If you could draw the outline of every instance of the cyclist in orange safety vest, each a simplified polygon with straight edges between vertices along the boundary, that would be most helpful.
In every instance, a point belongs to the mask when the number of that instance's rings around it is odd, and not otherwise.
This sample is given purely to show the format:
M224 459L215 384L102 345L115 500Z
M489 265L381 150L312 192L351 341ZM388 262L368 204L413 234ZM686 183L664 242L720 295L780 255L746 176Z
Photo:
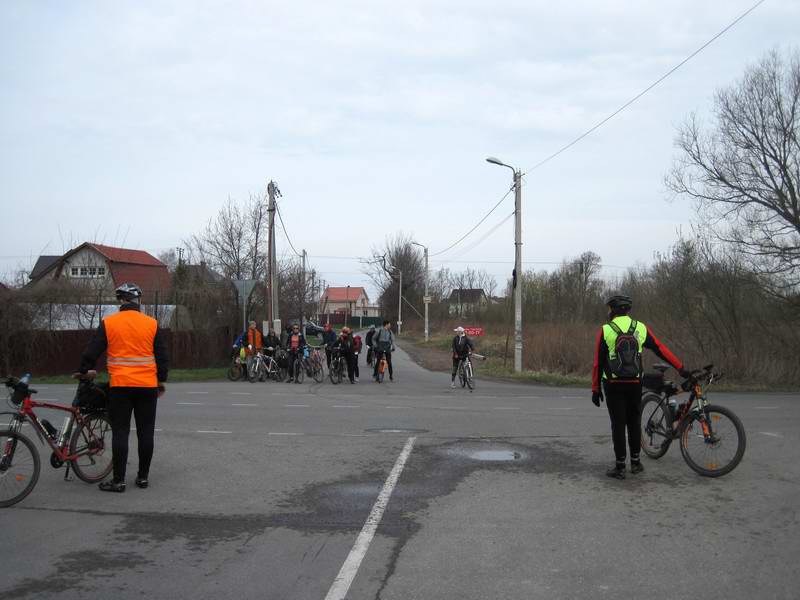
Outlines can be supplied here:
M84 376L93 377L95 364L101 355L106 352L110 383L108 410L112 428L113 479L99 483L100 491L124 492L131 416L135 416L139 460L136 486L147 489L149 482L149 471L154 449L154 432L157 398L163 394L168 372L168 359L165 342L155 319L140 312L141 289L136 284L124 283L115 290L116 296L121 305L119 311L103 319L95 335L82 355L79 372Z

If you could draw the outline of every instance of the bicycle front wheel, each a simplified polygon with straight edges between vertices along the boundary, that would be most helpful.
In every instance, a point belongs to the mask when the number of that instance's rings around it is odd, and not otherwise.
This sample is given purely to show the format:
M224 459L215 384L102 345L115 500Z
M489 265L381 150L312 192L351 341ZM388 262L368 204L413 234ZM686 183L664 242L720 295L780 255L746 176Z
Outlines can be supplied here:
M681 451L685 461L698 474L709 477L717 477L727 474L737 466L743 457L746 446L746 434L740 419L726 407L714 405L707 405L704 410L690 414L685 420L680 433Z
M111 424L108 416L103 411L86 416L83 425L74 432L69 447L69 455L78 455L72 462L72 466L75 473L83 482L94 483L103 480L109 475L113 467L112 458L112 439Z
M646 455L653 459L658 459L665 455L668 450L672 440L671 414L667 404L660 395L654 392L645 392L642 397L640 412L641 440L641 448Z
M230 366L227 372L227 376L230 381L235 381L239 380L242 376L242 369L240 364L234 364Z
M465 382L467 386L470 390L474 390L474 381L472 367L470 363L465 364Z
M40 460L38 452L28 437L12 431L0 431L0 507L9 507L21 501L31 492L37 483L40 471Z
M318 383L322 383L324 379L324 371L322 365L318 362L313 363L313 379Z
M301 360L297 359L294 364L294 383L303 383L305 375L305 370Z

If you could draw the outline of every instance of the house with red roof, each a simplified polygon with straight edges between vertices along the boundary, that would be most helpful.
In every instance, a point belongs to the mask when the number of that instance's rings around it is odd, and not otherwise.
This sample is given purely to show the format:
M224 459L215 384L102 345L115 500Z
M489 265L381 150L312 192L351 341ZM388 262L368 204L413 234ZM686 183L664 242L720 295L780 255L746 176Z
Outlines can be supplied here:
M60 256L40 256L30 274L30 281L25 288L29 290L46 289L55 285L70 284L78 289L82 288L97 294L102 301L115 302L114 289L125 282L134 283L142 288L144 295L143 302L157 302L166 297L171 287L171 278L167 266L146 251L108 246L90 242L86 242Z
M346 316L347 320L362 317L380 317L380 307L371 305L365 287L349 286L343 287L327 287L320 299L320 307L319 311L320 317L324 322L337 323L344 322L341 318Z

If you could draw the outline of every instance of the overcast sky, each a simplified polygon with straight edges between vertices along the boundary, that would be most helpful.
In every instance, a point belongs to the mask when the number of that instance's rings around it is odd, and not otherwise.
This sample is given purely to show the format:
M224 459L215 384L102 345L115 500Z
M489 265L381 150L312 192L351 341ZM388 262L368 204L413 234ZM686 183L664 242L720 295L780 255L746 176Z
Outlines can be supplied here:
M0 3L0 191L4 225L0 243L0 275L31 265L39 254L57 254L88 239L157 253L179 245L214 216L226 199L264 193L268 179L275 179L283 193L281 207L294 247L307 249L312 263L332 285L364 284L358 261L320 256L364 256L396 231L404 231L437 253L468 231L510 187L511 171L484 162L490 154L526 170L600 120L672 68L753 4L756 0L512 2L409 0L401 2L6 2ZM676 126L693 110L707 115L716 89L733 82L768 50L797 44L800 2L768 0L744 20L638 102L570 150L526 177L523 192L523 257L531 264L557 262L591 249L601 255L609 275L666 250L692 221L692 207L684 200L669 202L662 180L671 163ZM451 251L432 259L432 267L483 267L503 280L513 267L513 219L484 236L513 211L513 194L471 237ZM637 249L617 241L632 231L639 242ZM283 236L278 251L289 251Z

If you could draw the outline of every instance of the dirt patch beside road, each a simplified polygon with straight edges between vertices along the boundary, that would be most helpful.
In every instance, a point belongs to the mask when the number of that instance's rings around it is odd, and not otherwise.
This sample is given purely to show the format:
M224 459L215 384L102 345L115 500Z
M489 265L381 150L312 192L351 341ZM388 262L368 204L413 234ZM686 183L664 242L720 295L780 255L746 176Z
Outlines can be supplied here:
M452 368L452 359L449 351L433 347L423 347L417 343L422 340L409 336L404 336L401 338L396 339L396 344L404 350L411 358L415 362L424 368L432 371L445 372L449 372Z

